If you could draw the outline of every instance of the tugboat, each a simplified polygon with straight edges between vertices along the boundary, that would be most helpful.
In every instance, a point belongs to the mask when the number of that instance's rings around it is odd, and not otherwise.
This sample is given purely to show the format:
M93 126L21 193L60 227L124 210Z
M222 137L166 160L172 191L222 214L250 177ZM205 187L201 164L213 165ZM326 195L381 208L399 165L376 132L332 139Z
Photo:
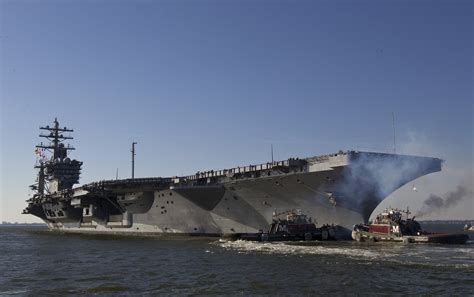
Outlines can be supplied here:
M237 239L252 241L297 241L328 240L336 240L336 226L330 225L322 225L320 228L316 227L316 222L313 222L311 218L306 215L299 209L290 210L278 213L274 212L272 218L272 222L269 227L268 231L261 230L261 232L252 234L241 234L237 236Z
M378 241L400 242L407 243L434 243L457 244L465 244L469 237L467 235L460 233L430 233L423 230L420 225L415 219L415 217L409 218L410 213L408 209L405 211L397 209L393 209L389 208L380 213L373 222L369 222L369 224L359 224L354 226L352 233L352 238L358 242L367 241L373 242ZM406 219L403 219L403 214L406 214Z

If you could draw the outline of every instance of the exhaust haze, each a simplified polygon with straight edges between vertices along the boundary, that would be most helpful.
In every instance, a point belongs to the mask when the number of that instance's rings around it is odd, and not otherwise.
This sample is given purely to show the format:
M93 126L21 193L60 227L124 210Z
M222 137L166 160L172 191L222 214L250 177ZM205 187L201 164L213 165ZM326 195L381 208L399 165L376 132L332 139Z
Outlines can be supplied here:
M421 209L415 216L422 217L433 213L437 213L455 206L460 202L468 198L472 198L473 191L471 187L467 187L460 184L455 190L447 193L441 197L437 195L432 194L424 201Z

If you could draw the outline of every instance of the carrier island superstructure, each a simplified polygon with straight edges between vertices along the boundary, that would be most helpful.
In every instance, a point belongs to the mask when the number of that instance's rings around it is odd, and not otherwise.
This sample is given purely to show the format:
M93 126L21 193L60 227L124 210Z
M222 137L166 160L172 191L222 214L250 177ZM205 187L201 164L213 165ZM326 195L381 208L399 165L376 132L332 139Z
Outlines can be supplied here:
M442 159L382 153L349 151L305 158L294 158L226 169L201 172L187 176L118 179L98 181L74 187L79 181L82 162L69 159L68 153L73 147L65 144L74 130L59 126L57 119L52 126L40 127L45 132L39 136L46 138L48 143L38 145L36 149L39 159L35 167L38 171L37 182L31 186L33 193L24 212L39 217L53 230L68 232L158 235L163 234L206 235L210 236L257 232L267 227L275 211L302 209L308 215L316 219L319 224L335 224L349 236L353 225L367 220L378 204L388 195L405 184L421 176L441 170Z

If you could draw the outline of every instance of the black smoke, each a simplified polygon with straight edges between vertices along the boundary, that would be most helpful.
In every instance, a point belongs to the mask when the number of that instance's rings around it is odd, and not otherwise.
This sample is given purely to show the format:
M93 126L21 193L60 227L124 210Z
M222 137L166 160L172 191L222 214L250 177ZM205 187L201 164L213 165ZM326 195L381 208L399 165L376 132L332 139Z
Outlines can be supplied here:
M432 194L424 201L421 209L416 215L416 216L420 217L439 212L442 210L447 209L453 207L463 200L468 197L472 197L472 190L464 186L460 185L455 190L447 193L441 197L437 195Z

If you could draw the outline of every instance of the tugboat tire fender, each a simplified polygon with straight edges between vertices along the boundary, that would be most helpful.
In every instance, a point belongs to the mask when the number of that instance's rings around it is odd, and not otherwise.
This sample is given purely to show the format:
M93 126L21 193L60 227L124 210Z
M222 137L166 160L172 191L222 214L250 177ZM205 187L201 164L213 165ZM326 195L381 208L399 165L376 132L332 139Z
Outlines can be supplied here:
M355 240L358 242L363 242L364 240L360 233L356 233L355 236Z
M328 231L327 230L323 230L321 234L322 240L327 240L329 235Z

